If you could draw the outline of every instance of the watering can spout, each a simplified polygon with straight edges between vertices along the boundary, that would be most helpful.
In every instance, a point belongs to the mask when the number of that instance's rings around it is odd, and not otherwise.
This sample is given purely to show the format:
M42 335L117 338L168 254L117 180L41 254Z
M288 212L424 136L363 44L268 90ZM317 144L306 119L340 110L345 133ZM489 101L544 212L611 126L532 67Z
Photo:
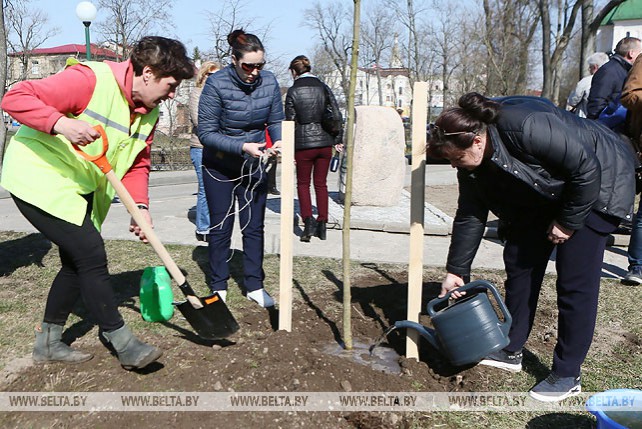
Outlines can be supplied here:
M397 329L401 328L414 329L432 345L435 349L441 350L441 346L439 344L434 330L426 327L418 323L407 320L403 320L401 321L397 321L394 325Z

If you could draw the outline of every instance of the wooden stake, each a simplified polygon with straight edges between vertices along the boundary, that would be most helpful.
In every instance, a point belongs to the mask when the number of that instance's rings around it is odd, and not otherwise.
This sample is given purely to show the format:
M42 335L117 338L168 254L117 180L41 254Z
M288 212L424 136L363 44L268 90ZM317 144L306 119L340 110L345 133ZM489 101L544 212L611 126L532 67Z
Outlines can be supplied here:
M408 297L407 320L418 322L421 309L423 278L424 211L425 201L425 155L427 112L427 104L428 84L424 82L415 82L413 89L412 114L412 151L411 184L410 241L408 277ZM407 329L406 358L419 359L418 347L420 336L416 330Z
M280 283L279 306L279 329L291 332L292 326L292 287L293 265L293 235L294 207L294 125L294 121L283 121L282 126L281 169L281 183L280 188L281 192L280 257Z

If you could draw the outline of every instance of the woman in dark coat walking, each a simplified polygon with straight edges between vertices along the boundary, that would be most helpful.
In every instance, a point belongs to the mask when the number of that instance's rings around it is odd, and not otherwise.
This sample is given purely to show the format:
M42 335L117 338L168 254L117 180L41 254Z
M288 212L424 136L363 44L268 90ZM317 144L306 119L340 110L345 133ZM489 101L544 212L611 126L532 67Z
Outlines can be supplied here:
M332 146L339 152L343 151L342 136L342 129L335 137L322 127L322 121L326 107L329 104L333 109L338 110L337 104L331 91L327 86L311 73L311 66L308 57L301 55L292 60L289 68L294 80L293 86L288 90L285 105L285 112L286 120L295 121L295 154L297 181L297 190L301 213L304 223L304 230L299 240L307 243L314 234L322 240L326 240L326 227L328 219L328 201L327 176L332 155ZM314 185L318 212L316 222L313 218L310 187L312 177Z
M445 110L431 128L427 148L429 156L448 159L458 169L459 197L447 263L447 274L442 284L442 296L451 290L455 298L462 297L456 288L464 284L483 234L489 210L500 219L499 235L505 241L504 260L507 277L505 284L507 306L513 318L507 347L488 356L479 363L511 371L521 371L522 350L532 328L538 299L546 267L552 252L556 249L558 336L550 375L530 390L530 394L534 399L550 402L580 393L580 368L589 350L595 327L602 261L608 235L616 229L621 219L630 219L634 195L634 154L629 145L616 134L597 122L584 120L555 106L546 99L531 97L507 97L494 101L473 92L460 97L459 106Z

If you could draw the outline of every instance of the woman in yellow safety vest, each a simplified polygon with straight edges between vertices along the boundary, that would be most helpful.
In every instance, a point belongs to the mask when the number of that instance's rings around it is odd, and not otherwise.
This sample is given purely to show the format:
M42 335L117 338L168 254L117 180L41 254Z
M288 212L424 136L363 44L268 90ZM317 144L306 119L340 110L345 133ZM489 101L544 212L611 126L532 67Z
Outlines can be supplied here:
M28 221L59 248L62 267L54 280L49 292L42 324L36 328L33 360L39 363L56 361L78 363L91 359L92 355L72 348L61 341L63 328L77 300L81 298L100 328L101 335L116 349L121 364L125 369L142 368L158 359L162 354L161 350L138 340L125 324L119 312L110 280L104 243L99 231L115 193L100 169L76 154L71 144L85 146L101 136L94 126L103 125L109 142L107 157L114 170L150 222L147 186L151 164L150 150L161 101L174 97L176 89L182 80L193 77L194 69L182 42L162 37L145 37L134 46L130 58L124 62L86 62L70 61L64 71L44 79L17 83L2 101L2 108L23 124L8 146L4 159L1 185L10 193L18 208ZM133 219L129 229L142 240L147 239Z

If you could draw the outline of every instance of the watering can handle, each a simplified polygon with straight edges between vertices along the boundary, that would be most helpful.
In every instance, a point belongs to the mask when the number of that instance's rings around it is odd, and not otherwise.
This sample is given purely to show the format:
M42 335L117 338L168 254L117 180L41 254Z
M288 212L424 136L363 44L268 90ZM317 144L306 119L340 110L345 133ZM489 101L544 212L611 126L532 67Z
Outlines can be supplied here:
M132 217L143 232L154 250L161 259L164 265L174 280L178 283L179 287L193 307L197 309L203 307L203 305L187 282L185 277L155 233L152 227L148 222L126 188L114 173L110 164L106 157L106 153L108 148L108 141L106 133L101 125L96 125L94 128L100 133L103 141L103 149L101 154L96 156L91 156L82 151L78 145L72 144L74 148L82 157L98 166L105 175L107 179L112 186Z
M512 318L506 307L504 302L495 286L490 282L483 280L476 280L451 291L443 297L431 300L427 305L427 313L431 318L435 316L436 312L434 309L437 305L447 301L450 297L453 291L456 290L460 292L472 289L484 288L491 291L495 299L504 318L504 321L500 327L502 332L507 335L512 322Z

